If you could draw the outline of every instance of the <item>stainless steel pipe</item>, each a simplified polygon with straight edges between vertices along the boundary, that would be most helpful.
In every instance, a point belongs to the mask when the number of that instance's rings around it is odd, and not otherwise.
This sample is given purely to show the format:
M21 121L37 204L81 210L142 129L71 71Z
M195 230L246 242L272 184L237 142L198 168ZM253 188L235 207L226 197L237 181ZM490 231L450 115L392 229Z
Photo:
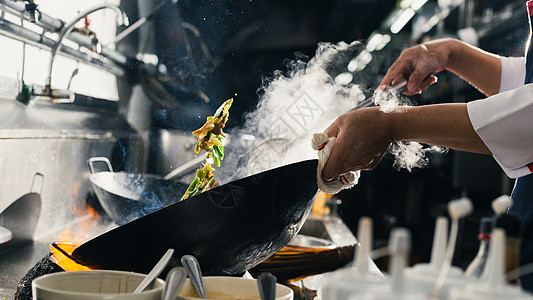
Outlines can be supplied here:
M5 19L0 18L0 34L19 41L33 45L42 49L49 50L53 48L56 43L56 41L35 32ZM121 76L124 75L124 70L108 59L91 57L90 55L67 46L61 48L62 54L70 58L84 62L91 65L97 66L115 75ZM126 57L122 55L122 57L118 56L117 60L125 61Z

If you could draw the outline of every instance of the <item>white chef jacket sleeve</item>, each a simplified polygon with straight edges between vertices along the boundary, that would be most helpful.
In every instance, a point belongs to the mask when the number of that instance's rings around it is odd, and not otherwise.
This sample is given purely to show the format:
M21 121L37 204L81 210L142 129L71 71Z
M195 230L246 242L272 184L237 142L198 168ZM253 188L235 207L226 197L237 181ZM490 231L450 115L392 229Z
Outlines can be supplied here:
M509 177L515 178L531 174L533 169L533 84L527 84L515 89L503 92L484 99L473 101L467 104L468 115L475 130L492 153L494 157Z
M523 85L525 76L526 69L525 64L525 57L500 57L501 66L502 68L501 73L500 88L499 93L517 88Z

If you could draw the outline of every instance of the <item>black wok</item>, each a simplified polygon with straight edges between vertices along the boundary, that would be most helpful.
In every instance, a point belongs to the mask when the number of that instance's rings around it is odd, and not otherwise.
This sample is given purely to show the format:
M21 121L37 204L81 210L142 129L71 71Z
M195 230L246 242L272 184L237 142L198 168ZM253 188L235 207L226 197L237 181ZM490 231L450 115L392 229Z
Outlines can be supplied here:
M75 260L94 269L115 269L146 273L169 248L175 249L174 255L169 267L180 265L179 258L185 254L192 254L200 261L204 275L240 274L260 263L283 247L297 234L310 210L317 189L316 176L317 160L308 160L270 170L229 183L169 206L114 229L87 242L76 249L72 255Z
M90 180L96 195L100 203L105 211L116 224L122 225L176 202L179 201L187 188L186 184L175 181L167 180L162 179L160 176L148 174L139 174L123 172L114 172L108 159L104 157L94 157L89 160L90 176ZM105 163L108 171L102 172L95 172L94 163L99 162Z

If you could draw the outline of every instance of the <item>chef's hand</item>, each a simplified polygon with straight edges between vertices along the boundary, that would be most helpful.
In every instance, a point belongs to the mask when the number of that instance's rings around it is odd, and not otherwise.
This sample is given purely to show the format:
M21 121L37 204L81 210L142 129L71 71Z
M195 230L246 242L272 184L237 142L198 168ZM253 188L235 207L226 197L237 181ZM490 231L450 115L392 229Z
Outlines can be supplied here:
M404 94L408 95L419 94L433 84L437 82L437 78L434 74L444 70L451 62L454 58L453 51L454 39L441 39L422 44L403 50L398 58L389 69L382 81L380 85L382 89L401 80L408 80L407 89Z
M330 137L336 136L337 138L330 156L322 171L322 178L327 181L333 180L336 177L349 171L363 170L367 170L375 168L389 148L393 140L390 132L383 112L379 111L379 107L374 107L370 108L365 108L352 111L338 117L324 132Z

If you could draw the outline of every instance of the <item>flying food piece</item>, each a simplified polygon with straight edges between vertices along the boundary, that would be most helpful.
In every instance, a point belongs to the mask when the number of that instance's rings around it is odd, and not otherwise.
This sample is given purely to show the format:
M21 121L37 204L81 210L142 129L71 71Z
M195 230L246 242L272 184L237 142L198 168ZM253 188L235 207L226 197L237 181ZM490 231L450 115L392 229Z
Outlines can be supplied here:
M191 133L199 138L194 149L195 153L199 153L201 149L208 152L214 149L223 149L222 140L225 136L223 132L223 129L229 117L229 110L232 104L233 100L232 98L223 103L217 110L214 116L208 117L206 123L200 128Z
M209 116L205 124L200 128L191 133L199 138L194 149L195 153L198 153L202 150L206 151L206 161L204 164L202 169L197 170L196 178L192 182L183 196L181 200L183 200L208 190L218 185L213 174L214 168L212 164L210 163L211 159L216 167L220 167L221 162L224 157L224 149L222 141L225 136L223 132L223 129L229 117L229 110L233 102L233 97L224 102L217 110L213 116Z
M190 185L183 196L181 200L187 199L189 197L194 196L210 189L218 185L218 184L215 180L213 172L214 169L212 165L206 161L204 164L202 169L198 169L196 173L196 177Z

